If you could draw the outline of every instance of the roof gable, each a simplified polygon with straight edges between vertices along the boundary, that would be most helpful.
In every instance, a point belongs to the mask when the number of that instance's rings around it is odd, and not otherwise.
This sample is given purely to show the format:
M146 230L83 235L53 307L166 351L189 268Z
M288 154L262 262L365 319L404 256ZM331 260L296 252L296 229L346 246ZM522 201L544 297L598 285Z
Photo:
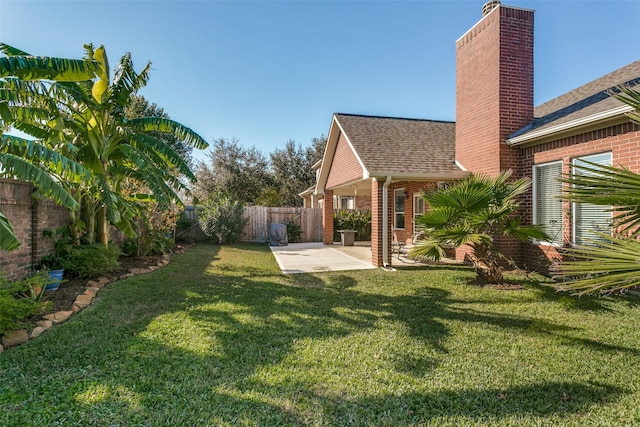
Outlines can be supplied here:
M391 176L396 178L439 179L458 177L462 175L462 171L455 163L455 122L403 118L383 117L336 113L333 118L317 188L319 192L323 191L332 168L336 167L334 156L337 152L338 142L342 134L362 169L362 178ZM331 181L332 186L338 183Z

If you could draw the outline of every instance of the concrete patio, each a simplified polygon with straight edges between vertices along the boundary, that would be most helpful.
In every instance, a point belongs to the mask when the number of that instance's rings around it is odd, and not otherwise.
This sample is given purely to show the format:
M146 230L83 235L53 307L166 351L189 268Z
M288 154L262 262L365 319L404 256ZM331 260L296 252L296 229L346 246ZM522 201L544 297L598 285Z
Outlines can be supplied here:
M376 268L371 263L371 242L356 241L353 246L342 246L339 242L329 247L320 242L300 243L292 243L287 246L270 246L271 250L284 274L308 273L313 272L338 271L370 269ZM403 255L393 253L392 262L392 267L413 266L422 264L412 260Z
M287 246L270 246L271 250L283 273L288 274L334 271L372 269L376 268L371 264L371 251L370 242L358 242L353 246L344 246L337 244L328 247L320 242L311 242L309 243L292 243Z

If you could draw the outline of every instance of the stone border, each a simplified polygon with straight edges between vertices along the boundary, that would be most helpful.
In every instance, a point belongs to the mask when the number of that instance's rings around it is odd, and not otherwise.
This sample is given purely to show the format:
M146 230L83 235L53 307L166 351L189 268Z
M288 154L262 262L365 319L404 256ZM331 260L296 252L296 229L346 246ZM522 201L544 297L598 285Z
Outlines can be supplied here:
M7 348L17 346L25 343L30 339L34 339L55 325L63 323L73 316L89 306L99 291L106 285L114 282L150 272L155 271L169 264L170 260L170 255L164 254L159 262L155 265L145 268L132 268L126 273L112 279L105 277L101 277L95 280L89 280L86 284L85 292L77 296L71 310L65 311L60 311L44 315L41 321L36 322L36 326L30 333L25 329L5 331L0 340L0 354ZM172 253L182 253L185 249L182 247Z

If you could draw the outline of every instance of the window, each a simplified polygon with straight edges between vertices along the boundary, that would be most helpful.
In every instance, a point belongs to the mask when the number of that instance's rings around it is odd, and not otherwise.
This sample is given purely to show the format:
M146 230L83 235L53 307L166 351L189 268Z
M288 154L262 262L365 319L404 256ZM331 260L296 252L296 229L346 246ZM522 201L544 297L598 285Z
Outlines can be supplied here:
M592 233L595 231L606 233L611 232L612 212L610 206L604 206L582 203L573 203L573 243L577 245L588 245L598 237ZM575 166L580 165L588 166L585 161L592 163L603 165L612 165L612 156L610 152L576 158L573 160L574 169L573 173L587 173L575 169Z
M343 210L355 209L355 197L351 196L334 196L334 209Z
M541 226L544 231L549 237L547 243L558 245L562 245L562 201L560 198L562 190L562 184L559 180L562 174L562 162L555 162L539 165L534 165L533 170L533 223Z
M424 199L419 195L421 194L417 194L415 195L414 196L414 207L413 212L414 216L413 227L413 234L415 235L418 231L416 228L416 218L421 215L425 214L425 206Z
M394 191L394 229L404 229L405 225L405 193L404 189L398 189Z

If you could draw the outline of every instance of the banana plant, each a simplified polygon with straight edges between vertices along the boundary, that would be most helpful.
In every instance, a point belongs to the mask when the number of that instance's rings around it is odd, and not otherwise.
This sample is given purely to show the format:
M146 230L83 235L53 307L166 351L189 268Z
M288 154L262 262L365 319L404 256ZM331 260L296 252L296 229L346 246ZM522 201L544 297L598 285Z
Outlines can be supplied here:
M90 79L99 71L99 63L85 59L79 60L43 57L34 57L0 42L0 49L6 56L0 59L0 177L13 178L31 182L38 187L40 193L62 205L71 209L77 209L79 205L63 182L78 183L89 178L89 172L81 165L57 151L50 143L58 132L38 132L39 126L28 126L29 122L38 123L53 119L51 108L55 109L55 103L48 95L49 86L48 81L55 79L65 82ZM14 232L8 218L0 212L0 250L10 251L18 248L21 244ZM6 134L12 125L36 137L32 140Z
M98 73L95 79L76 82L52 82L44 96L55 101L54 115L43 120L41 115L50 110L43 99L37 99L36 106L46 105L24 113L14 121L13 125L26 132L36 132L49 137L65 155L75 159L90 172L91 178L74 190L81 194L84 211L95 218L86 218L88 240L92 240L91 224L96 223L96 233L101 243L109 244L109 223L131 236L135 235L133 224L139 203L152 200L167 206L173 201L179 201L178 192L186 190L186 186L177 176L182 176L193 183L196 179L188 164L159 135L172 135L185 143L201 149L208 146L207 142L193 130L179 123L164 117L146 117L127 120L125 110L135 94L148 83L151 62L139 72L135 71L130 53L125 54L118 62L112 79L105 49L102 45L96 49L90 44L85 46L86 56L90 62L98 64ZM141 183L140 188L149 189L145 194L125 194L122 190L123 184L132 180Z

